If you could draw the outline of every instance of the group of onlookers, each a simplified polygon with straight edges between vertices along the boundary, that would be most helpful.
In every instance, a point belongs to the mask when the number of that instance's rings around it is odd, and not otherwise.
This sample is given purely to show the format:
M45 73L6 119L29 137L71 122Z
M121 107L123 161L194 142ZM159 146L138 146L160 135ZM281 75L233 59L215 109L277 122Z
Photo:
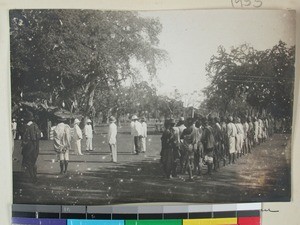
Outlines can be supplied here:
M222 161L225 167L227 160L229 164L235 163L237 159L243 155L250 153L253 147L263 142L269 137L271 137L276 129L276 123L272 116L260 117L243 116L242 118L229 116L228 118L210 117L188 118L186 121L182 116L177 122L173 119L169 119L165 120L163 133L161 139L162 146L161 151L161 161L165 175L169 178L188 172L190 180L195 174L202 175L203 164L207 166L207 174L211 174L213 170L218 170ZM86 119L82 130L80 124L83 122L76 118L72 122L71 126L66 123L66 119L58 118L58 123L51 128L51 138L54 144L54 148L58 155L61 174L66 173L68 168L70 150L74 150L77 155L83 155L82 150L81 141L85 136L86 142L85 150L88 152L93 151L93 137L94 131L91 119ZM24 119L25 125L24 132L22 136L22 151L23 159L22 164L34 182L36 179L36 163L39 152L39 141L42 136L37 124L35 123L32 113L28 112ZM133 154L138 154L146 152L147 127L146 118L133 115L130 122L131 134L133 138ZM111 154L111 161L117 163L117 127L115 118L112 115L109 119L109 123L107 135L107 141ZM12 129L14 137L17 124L13 124Z
M275 126L275 119L271 116L259 117L243 116L242 118L229 116L228 119L209 116L210 117L189 118L185 121L182 116L176 124L175 119L167 119L165 122L165 129L161 138L162 147L161 152L161 161L166 177L171 178L175 176L179 173L185 174L187 171L191 180L194 174L201 175L202 171L203 165L207 165L207 174L211 175L213 170L219 170L221 161L225 167L227 159L229 164L235 163L237 159L246 154L250 153L253 147L265 141L274 134Z

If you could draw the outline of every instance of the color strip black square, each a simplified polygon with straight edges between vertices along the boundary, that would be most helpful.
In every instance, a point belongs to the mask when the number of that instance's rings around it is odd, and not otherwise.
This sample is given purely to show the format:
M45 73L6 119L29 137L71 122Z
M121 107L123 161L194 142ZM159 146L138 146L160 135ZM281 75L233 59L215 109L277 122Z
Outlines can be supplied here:
M131 220L136 220L137 218L137 214L112 214L112 219Z
M55 219L53 218L58 219L59 217L59 213L47 213L39 212L38 215L39 219L40 218Z
M258 210L252 210L250 211L238 211L237 214L238 217L260 217L260 211Z
M164 219L186 219L188 218L188 214L186 213L167 213L169 214L164 214Z
M163 215L161 214L139 214L139 218L140 220L147 219L151 220L153 219L157 219L161 220L163 217Z
M112 215L110 214L87 214L87 218L90 219L99 219L106 220L110 220L112 219Z
M237 213L236 211L222 211L220 212L213 212L213 218L227 218L236 217Z
M12 217L16 217L31 218L36 218L36 213L34 212L12 212Z
M195 212L193 213L189 213L189 219L195 219L200 218L198 219L203 218L212 218L212 212Z
M62 213L61 216L62 219L86 219L86 214L72 213Z

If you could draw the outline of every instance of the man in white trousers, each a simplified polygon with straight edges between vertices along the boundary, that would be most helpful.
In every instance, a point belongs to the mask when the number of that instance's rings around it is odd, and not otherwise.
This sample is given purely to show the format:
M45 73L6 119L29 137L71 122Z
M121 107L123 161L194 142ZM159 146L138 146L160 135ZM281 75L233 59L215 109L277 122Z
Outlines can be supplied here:
M142 130L141 145L141 152L145 153L146 151L146 145L147 131L147 127L146 118L144 117L143 116L141 120L142 124Z
M72 141L73 139L73 147L74 145L75 154L79 155L83 155L81 151L81 141L83 137L82 134L82 132L79 126L80 122L77 118L74 121L74 131Z
M84 128L84 132L86 139L86 151L93 151L92 143L93 137L93 129L91 123L92 121L89 119L88 118L86 124Z
M110 149L112 158L112 162L116 163L117 161L117 142L116 138L117 134L117 128L116 123L115 125L116 120L112 115L109 119L109 123L108 134L108 142Z
M132 153L135 154L136 152L134 140L134 124L135 124L133 119L132 119L130 124L131 134L132 138L133 136L132 142L133 140L132 145L132 149L133 149Z

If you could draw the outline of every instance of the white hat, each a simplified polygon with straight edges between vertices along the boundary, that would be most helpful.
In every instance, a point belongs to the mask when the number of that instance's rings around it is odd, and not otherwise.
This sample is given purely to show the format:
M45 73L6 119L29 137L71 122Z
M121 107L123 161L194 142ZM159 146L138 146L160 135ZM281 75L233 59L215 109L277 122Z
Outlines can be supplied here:
M76 118L74 121L74 124L79 124L80 123L79 119Z
M116 122L116 121L115 117L111 116L109 119L109 122Z
M139 118L135 115L133 115L132 118L132 120L137 120Z
M180 121L184 121L185 120L184 117L180 117L179 120Z
M88 118L86 122L89 123L93 122L89 119Z

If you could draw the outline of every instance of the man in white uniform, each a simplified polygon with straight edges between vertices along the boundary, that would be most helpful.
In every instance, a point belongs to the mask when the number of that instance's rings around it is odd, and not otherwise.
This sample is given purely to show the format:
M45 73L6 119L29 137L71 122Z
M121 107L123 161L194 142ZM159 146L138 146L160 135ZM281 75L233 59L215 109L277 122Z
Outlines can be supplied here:
M15 140L16 139L17 127L17 123L15 118L13 118L12 121L12 129L13 139Z
M133 132L135 148L136 153L134 154L139 154L141 151L141 145L142 129L142 125L138 120L138 118L135 114L132 118L133 122L134 120L133 128Z
M145 153L146 151L146 146L147 130L147 126L146 119L144 116L141 120L142 124L142 130L141 145L141 152Z
M73 136L72 141L73 139L73 144L75 152L78 155L83 155L81 151L81 141L83 137L82 136L82 132L79 126L80 122L77 118L74 121L74 126L73 130L74 128Z
M115 125L116 120L112 115L109 119L109 123L108 134L108 142L110 149L112 158L112 162L117 162L117 142L116 138L117 134L117 128L116 123Z
M84 132L86 139L86 151L93 151L92 143L93 135L93 129L91 124L91 120L89 119L88 118L86 124L84 128Z

